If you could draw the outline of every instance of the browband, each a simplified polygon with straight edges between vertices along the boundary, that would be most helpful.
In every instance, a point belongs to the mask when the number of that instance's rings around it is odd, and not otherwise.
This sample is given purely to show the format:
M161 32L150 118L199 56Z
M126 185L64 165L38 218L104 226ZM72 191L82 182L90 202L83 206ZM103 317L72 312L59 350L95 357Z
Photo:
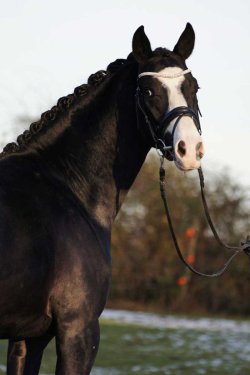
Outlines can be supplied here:
M169 74L165 74L154 72L144 72L140 74L139 73L138 79L144 76L152 76L158 78L156 77L167 78L177 78L184 75L188 73L191 73L191 71L190 69L186 69L186 70L179 72L181 73Z

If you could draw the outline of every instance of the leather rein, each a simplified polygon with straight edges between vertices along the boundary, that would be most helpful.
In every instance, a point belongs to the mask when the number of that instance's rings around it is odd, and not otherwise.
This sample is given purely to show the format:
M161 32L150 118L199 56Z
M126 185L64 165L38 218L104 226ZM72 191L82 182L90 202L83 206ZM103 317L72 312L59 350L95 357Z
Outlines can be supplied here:
M160 191L164 206L169 226L170 231L175 247L177 254L186 267L192 272L197 275L212 278L222 275L226 270L232 261L239 253L244 252L250 257L250 237L247 236L246 240L242 241L240 246L230 246L224 243L219 236L216 230L210 215L205 195L204 188L205 188L204 177L201 167L198 170L202 201L206 218L213 234L219 245L233 252L233 253L227 260L221 269L214 273L210 274L204 273L197 270L188 263L183 255L178 242L173 225L167 200L167 197L165 188L166 184L165 179L164 158L170 160L174 160L174 153L170 151L173 149L174 133L179 122L183 116L188 116L192 118L196 126L199 133L201 134L201 128L199 118L200 110L198 115L194 110L187 106L183 106L177 107L165 114L161 120L157 122L153 119L152 115L148 112L144 102L143 94L138 85L136 93L137 106L144 116L145 121L154 143L156 149L160 157L160 167L159 171L160 185ZM147 76L173 78L192 72L188 69L173 75L163 75L159 73L151 72L146 72L142 73L137 77ZM165 140L169 125L174 119L175 121L170 139L170 145L166 145Z

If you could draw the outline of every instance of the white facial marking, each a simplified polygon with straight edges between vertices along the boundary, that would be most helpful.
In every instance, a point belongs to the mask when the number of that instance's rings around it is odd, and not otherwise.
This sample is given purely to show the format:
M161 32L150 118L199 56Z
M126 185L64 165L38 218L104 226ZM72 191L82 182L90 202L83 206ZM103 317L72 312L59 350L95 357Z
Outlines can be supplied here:
M167 90L168 94L169 107L169 111L176 107L181 106L187 106L187 103L181 91L181 86L183 82L185 79L185 75L181 75L181 76L173 78L157 77L157 78ZM177 67L169 67L164 69L159 72L159 73L163 75L174 75L182 72L183 71L181 68Z
M199 155L203 155L204 151L201 137L192 118L188 116L183 116L180 120L175 130L173 142L175 158L175 162L179 169L184 170L197 169L200 165L200 160ZM186 100L181 90L182 83L185 79L185 75L177 76L184 71L178 67L167 67L160 71L158 76L156 78L160 81L167 91L169 107L169 111L180 106L187 106ZM172 133L176 118L170 124L168 128L168 132ZM159 75L172 76L171 78L165 77L160 77Z

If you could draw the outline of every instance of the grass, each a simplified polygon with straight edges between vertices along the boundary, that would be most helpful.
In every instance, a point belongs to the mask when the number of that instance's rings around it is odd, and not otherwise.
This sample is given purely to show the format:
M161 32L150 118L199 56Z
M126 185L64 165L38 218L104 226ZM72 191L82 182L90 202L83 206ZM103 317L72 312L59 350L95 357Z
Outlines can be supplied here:
M250 333L240 334L232 332L179 329L161 329L116 323L103 320L101 330L101 343L94 369L92 371L91 375L146 375L150 374L159 375L169 374L174 375L214 374L221 375L229 374L240 375L245 375L250 373ZM41 374L53 374L55 365L55 356L54 341L48 347L45 352L41 369ZM7 346L4 341L0 341L0 365L6 364L4 360ZM5 374L3 367L0 367L0 375Z

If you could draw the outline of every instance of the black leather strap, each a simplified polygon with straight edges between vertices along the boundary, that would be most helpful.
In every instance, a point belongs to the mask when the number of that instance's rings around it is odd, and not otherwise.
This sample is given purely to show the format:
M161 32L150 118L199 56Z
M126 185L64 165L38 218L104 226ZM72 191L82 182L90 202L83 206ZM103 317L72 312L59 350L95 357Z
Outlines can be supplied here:
M226 270L235 257L240 253L244 252L250 258L250 239L248 236L245 241L242 241L240 246L230 246L224 243L220 238L215 228L210 216L205 196L204 189L204 179L203 174L201 168L198 169L199 174L202 200L205 212L206 217L213 234L219 245L233 252L228 258L222 267L217 272L209 274L201 272L196 269L191 265L187 262L180 248L174 229L168 205L166 193L165 188L165 170L163 166L163 159L162 159L160 168L159 172L160 180L160 191L169 225L170 232L178 255L186 267L195 274L201 276L212 278L222 275Z
M139 86L136 91L137 106L140 110L144 116L147 126L153 140L154 145L157 149L161 150L168 160L173 160L172 153L166 150L170 148L169 146L173 146L173 138L175 130L180 120L184 116L188 116L192 118L200 134L201 134L201 129L200 125L199 116L194 110L187 106L181 106L177 107L163 115L160 121L156 121L153 117L151 113L147 110L142 93ZM175 118L176 120L172 132L170 136L167 134L167 130L170 124ZM169 139L169 141L166 146L166 140Z
M172 133L173 134L178 123L180 118L184 116L187 116L192 118L200 134L201 134L201 129L200 124L199 117L194 110L189 107L185 106L180 106L173 109L164 115L165 116L161 119L161 123L163 128L163 136L165 136L169 125L174 119L178 119L177 120L174 126Z

